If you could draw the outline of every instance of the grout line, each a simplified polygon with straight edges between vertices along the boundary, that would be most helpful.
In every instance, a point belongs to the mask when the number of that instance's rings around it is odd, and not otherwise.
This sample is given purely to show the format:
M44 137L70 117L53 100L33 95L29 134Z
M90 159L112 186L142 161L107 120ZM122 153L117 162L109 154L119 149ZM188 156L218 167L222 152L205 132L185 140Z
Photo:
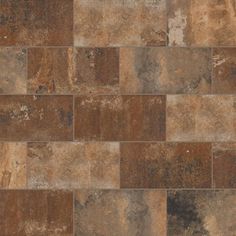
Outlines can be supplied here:
M75 235L75 191L74 190L72 191L73 197L73 201L72 205L73 203L72 210L72 221L73 231L72 229L73 233L72 235Z
M210 48L211 51L210 54L211 59L210 57L211 70L210 74L211 78L211 82L210 93L213 94L213 86L214 88L213 84L214 86L213 70L213 48Z
M72 127L73 125L72 129L73 133L73 137L72 138L74 142L75 140L75 96L73 96L73 110L72 108L73 112L73 122Z
M214 163L213 148L213 142L211 145L211 175L212 185L212 189L215 189L214 182Z

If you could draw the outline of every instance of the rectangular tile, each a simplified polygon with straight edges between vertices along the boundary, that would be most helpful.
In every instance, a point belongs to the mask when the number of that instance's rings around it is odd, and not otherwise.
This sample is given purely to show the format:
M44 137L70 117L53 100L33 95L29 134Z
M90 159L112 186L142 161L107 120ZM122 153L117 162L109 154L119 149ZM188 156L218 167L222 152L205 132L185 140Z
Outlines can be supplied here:
M89 140L112 141L125 141L146 140L144 141L153 140L165 140L165 96L93 96L95 97L87 96L78 96L75 100L75 139L80 140Z
M166 192L162 191L146 190L147 191L133 190L114 190L92 191L80 191L77 192L75 200L75 236L86 235L147 235L151 236L158 235L166 235Z
M200 96L194 95L167 95L167 140L170 141L232 141L236 140L236 97L228 95L204 95Z
M27 140L31 141L58 140L71 140L73 135L72 125L73 117L73 112L72 108L73 102L72 96L10 96L0 96L0 140L8 141L22 141Z
M121 143L121 187L124 188L207 188L211 187L211 144L205 143Z

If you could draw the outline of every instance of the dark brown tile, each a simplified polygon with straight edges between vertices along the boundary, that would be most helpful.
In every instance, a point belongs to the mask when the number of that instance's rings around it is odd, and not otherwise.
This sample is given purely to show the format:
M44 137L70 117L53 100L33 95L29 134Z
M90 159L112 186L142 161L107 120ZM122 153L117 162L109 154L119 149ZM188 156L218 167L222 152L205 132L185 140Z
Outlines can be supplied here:
M99 235L110 235L117 236L126 235L133 236L137 235L144 236L157 236L155 235L166 236L166 191L158 191L150 190L142 191L134 190L136 191L124 190L105 190L103 191L78 191L76 195L75 204L75 235L78 236L84 235L88 236Z
M73 0L49 0L51 1L43 0L2 0L0 8L0 45L4 46L19 45L72 45L73 43Z
M31 141L58 140L71 140L73 135L72 131L73 115L72 107L73 101L72 96L12 96L1 96L0 101L0 140L19 141L27 140Z
M126 141L145 140L165 140L165 96L96 96L92 97L86 96L78 96L75 100L75 138L78 140L91 140L114 141L118 141L122 140Z

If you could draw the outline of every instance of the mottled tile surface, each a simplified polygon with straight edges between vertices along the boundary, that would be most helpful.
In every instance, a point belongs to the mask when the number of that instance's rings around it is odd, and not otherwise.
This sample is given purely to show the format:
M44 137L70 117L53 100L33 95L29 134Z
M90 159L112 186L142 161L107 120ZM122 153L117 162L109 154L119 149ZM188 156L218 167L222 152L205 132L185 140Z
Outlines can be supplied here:
M118 236L125 235L134 236L138 235L143 236L166 235L166 192L162 191L149 190L145 191L132 191L127 190L117 191L113 190L95 191L83 191L81 190L77 192L75 202L75 235L77 236L109 235Z
M210 56L211 54L210 49L191 48L122 48L120 51L120 84L122 93L160 93L164 94L169 93L207 93L211 91L211 73Z
M28 143L28 157L27 161L28 165L28 186L31 188L104 188L119 188L120 168L119 147L119 143L63 143L59 142L53 143L44 143Z
M126 188L206 188L211 186L211 145L206 143L121 143L121 187Z
M171 95L167 97L167 140L172 141L232 141L236 140L236 97L229 95L205 95L201 96L193 95Z
M143 45L152 46L163 46L166 42L166 7L165 0L152 1L146 0L103 0L99 1L95 0L75 0L74 20L75 24L74 38L75 46L139 46Z
M0 45L4 46L17 45L72 45L73 41L73 0L39 0L1 0L0 14L1 18L0 23Z
M222 191L215 191L200 190L196 191L173 191L168 193L168 236L211 236L215 235L220 236L234 236L236 233L236 227L235 223L236 215L236 192L228 190Z
M73 103L72 96L12 96L1 96L0 103L0 140L19 141L27 140L31 141L56 140L71 140L73 135L72 131L73 115L72 107Z
M165 140L165 96L93 96L95 97L87 96L77 96L75 102L75 139L80 140L90 140L113 141L121 140L125 141L146 140Z

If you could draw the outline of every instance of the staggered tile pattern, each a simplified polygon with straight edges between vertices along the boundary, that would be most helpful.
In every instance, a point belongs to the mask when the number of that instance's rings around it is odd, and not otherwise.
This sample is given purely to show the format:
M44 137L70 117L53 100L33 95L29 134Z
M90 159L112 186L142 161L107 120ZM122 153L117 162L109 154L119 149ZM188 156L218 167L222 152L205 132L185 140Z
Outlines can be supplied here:
M236 35L236 0L39 0L0 0L0 236L192 236L236 236Z

